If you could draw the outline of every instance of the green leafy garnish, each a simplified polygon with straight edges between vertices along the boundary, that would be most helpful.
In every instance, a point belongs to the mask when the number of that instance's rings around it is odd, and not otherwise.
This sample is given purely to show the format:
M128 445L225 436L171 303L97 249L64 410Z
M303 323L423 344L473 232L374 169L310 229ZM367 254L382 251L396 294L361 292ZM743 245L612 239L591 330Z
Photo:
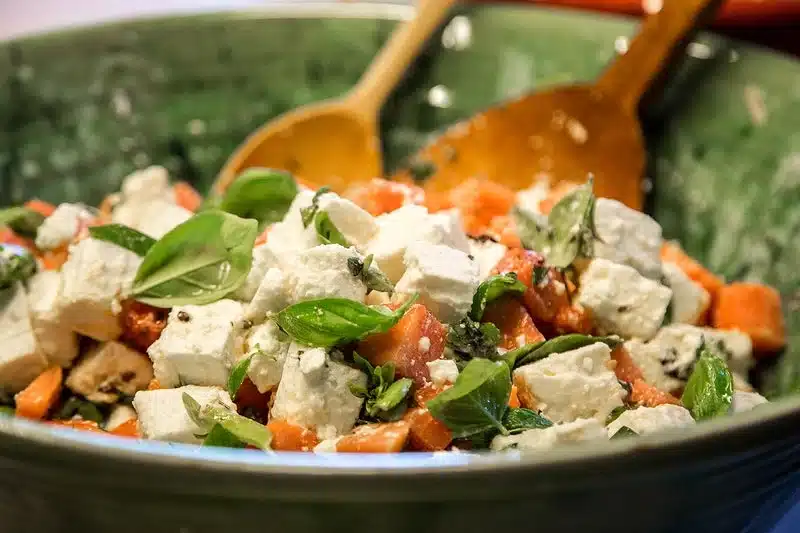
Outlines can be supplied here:
M235 399L237 393L242 384L247 376L247 375L253 356L251 355L243 358L234 365L228 378L227 389L231 398Z
M619 418L623 413L629 409L627 406L618 406L613 409L606 419L605 424L607 426Z
M543 429L553 426L552 422L537 412L526 408L517 408L509 407L503 418L503 424L507 431L511 434L519 433L526 430L533 429Z
M220 424L215 424L203 441L203 446L234 448L244 448L248 445Z
M434 417L442 422L452 431L454 438L468 437L493 429L504 435L509 433L503 424L503 417L506 411L512 384L509 367L502 362L483 359L472 359L459 375L454 385L427 402L426 406Z
M199 403L187 393L183 392L182 399L186 410L191 420L205 432L202 436L208 438L215 426L219 425L237 440L246 445L251 445L263 450L269 450L272 438L271 433L267 427L257 422L238 414L218 401L211 402L201 407ZM219 430L214 439L220 439Z
M225 212L212 210L197 214L165 235L150 248L138 270L131 291L131 296L140 301L156 307L171 307L190 304L203 305L219 300L238 288L245 280L252 264L252 251L258 231L256 220L240 218Z
M32 253L24 247L12 244L0 244L0 290L7 289L16 283L26 281L36 273L38 267L36 260Z
M447 339L447 345L460 357L464 359L481 358L493 359L497 358L497 346L500 342L501 334L498 328L492 323L481 324L467 317L449 328Z
M68 420L77 415L83 419L101 424L104 420L104 416L96 404L75 396L70 396L56 412L53 417L59 420Z
M395 381L395 367L393 363L389 363L376 367L355 352L353 358L356 365L367 374L367 384L366 388L350 384L350 390L355 396L366 399L364 410L368 419L372 418L387 421L397 420L405 411L407 398L413 383L412 379L405 378Z
M46 218L42 214L26 207L18 206L2 209L0 211L0 226L6 226L22 237L30 239L35 239L38 229Z
M319 208L319 200L321 196L331 191L330 188L325 186L317 190L314 195L310 206L305 207L300 210L301 217L304 227L307 227L314 221Z
M385 274L376 268L370 268L373 261L373 255L368 255L363 261L357 257L349 257L347 261L347 265L350 272L353 276L359 278L365 283L368 293L372 291L385 292L391 294L394 292L394 286Z
M579 257L589 258L593 256L594 241L598 238L594 222L595 198L593 192L593 179L590 175L588 182L563 197L552 209L548 217L548 226L543 226L520 210L516 208L513 213L523 245L527 248L540 252L546 257L548 265L561 269L567 268Z
M630 428L626 426L622 426L610 439L611 440L630 437L634 436L638 436L638 434Z
M568 334L548 340L526 345L522 347L510 351L504 354L503 358L512 369L538 361L547 357L553 354L566 352L587 346L598 342L603 343L613 349L622 342L620 338L615 336L600 337L578 334Z
M277 323L285 332L298 342L309 346L330 347L362 339L372 334L385 332L396 324L417 299L415 295L394 311L382 306L371 307L352 300L340 298L330 298L301 302L285 308L277 315Z
M733 400L733 383L732 376L724 360L712 352L704 342L698 348L698 354L694 369L686 385L681 399L684 406L688 409L696 420L703 420L726 415L729 411Z
M488 303L508 293L521 294L525 292L527 288L517 277L516 272L510 272L504 274L492 276L480 284L473 298L472 308L469 315L472 320L480 321Z
M100 240L106 241L126 249L143 258L157 241L154 239L132 228L119 224L109 224L105 225L89 227L90 237Z
M259 230L272 223L282 220L298 192L298 188L295 180L290 173L279 170L263 168L251 168L242 172L228 188L223 196L216 205L217 209L230 213L239 217L258 220Z
M350 247L350 244L331 220L327 212L323 211L318 211L315 216L314 221L316 231L320 241L324 244L338 244L344 247Z

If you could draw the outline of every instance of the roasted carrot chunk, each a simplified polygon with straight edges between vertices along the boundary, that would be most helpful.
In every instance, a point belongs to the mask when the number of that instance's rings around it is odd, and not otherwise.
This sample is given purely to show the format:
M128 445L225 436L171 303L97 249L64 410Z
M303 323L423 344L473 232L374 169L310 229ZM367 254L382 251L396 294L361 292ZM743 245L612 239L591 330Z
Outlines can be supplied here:
M16 409L16 415L22 417L39 420L44 418L54 405L58 399L61 391L63 380L63 372L61 367L55 366L48 369L43 372L23 390L15 395Z
M656 407L660 405L667 404L681 405L680 400L672 395L646 383L643 379L636 379L632 384L630 400L635 403L647 407Z
M107 433L100 428L96 422L87 420L73 419L71 420L59 420L49 421L46 423L58 426L66 427L78 430L101 433Z
M376 178L365 184L354 186L345 193L345 197L352 201L374 216L390 212L408 204L424 204L425 194L422 189L414 185L397 182L379 178Z
M284 420L271 420L267 426L272 434L272 449L283 451L311 451L319 442L319 440L314 432L302 426L290 423Z
M52 215L56 208L56 206L48 202L38 199L32 199L24 204L25 207L40 214L45 217L48 217Z
M403 420L409 423L409 449L417 451L438 451L445 450L452 440L452 433L444 423L434 418L433 415L425 408L422 407L409 410L404 416Z
M409 309L401 320L387 332L371 336L358 344L357 352L376 366L390 362L394 363L397 377L406 377L412 379L417 387L423 386L430 376L426 363L440 358L445 346L446 328L422 304L415 304Z
M408 441L410 432L410 424L406 421L402 420L397 422L365 425L355 428L352 433L341 438L336 445L336 451L346 453L393 453L402 451Z
M539 332L526 308L513 296L507 295L488 304L484 313L483 322L490 322L497 326L502 334L501 347L510 350L532 343L544 340L544 336Z
M507 215L513 206L515 199L514 192L504 185L484 179L470 178L461 183L450 191L449 197L453 206L459 209L468 234L475 236L485 233L494 217Z
M543 265L544 259L538 254L532 251L519 248L508 250L504 256L493 269L492 274L502 274L510 272L516 273L519 280L529 288L532 283L534 268Z
M190 211L195 212L202 206L203 199L199 192L187 182L183 181L174 183L173 187L173 191L176 203L180 206Z
M535 396L532 394L525 381L521 376L516 376L513 378L512 395L515 387L518 402L521 407L536 410L538 402ZM511 399L510 397L509 402L510 404Z
M642 371L634 361L629 353L622 344L612 350L611 357L616 365L614 369L617 379L629 383L633 383L637 380L643 380L644 378Z
M145 352L160 336L166 326L168 314L168 309L156 308L146 304L132 300L124 300L122 304L122 311L120 315L123 330L122 338L138 350Z
M439 387L432 383L428 383L414 391L414 399L417 405L424 408L426 403L451 386L450 384Z
M512 385L512 386L508 402L509 407L517 408L521 407L520 399L518 393L518 388L516 385Z
M716 297L718 292L723 286L723 281L683 251L680 246L674 243L666 242L661 249L661 259L666 262L670 262L675 264L679 268L691 279L702 286L711 296L713 301Z
M124 422L109 432L114 435L122 437L136 438L140 438L141 436L138 429L138 421L135 417Z
M780 292L771 287L756 283L733 283L720 289L714 302L713 315L713 326L719 329L738 330L748 335L751 339L756 353L762 355L768 355L783 348L786 343L786 332L784 318L782 312Z
M510 248L521 248L522 244L513 219L507 215L493 217L490 222L487 231L488 234L496 239L500 243Z

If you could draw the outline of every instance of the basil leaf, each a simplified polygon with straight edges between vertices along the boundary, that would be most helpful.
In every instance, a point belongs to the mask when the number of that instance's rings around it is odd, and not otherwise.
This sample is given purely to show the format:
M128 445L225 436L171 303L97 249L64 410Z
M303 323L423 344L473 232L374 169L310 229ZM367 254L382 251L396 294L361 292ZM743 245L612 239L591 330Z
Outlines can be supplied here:
M562 353L587 346L598 342L603 343L613 349L622 342L620 338L615 336L597 337L579 334L568 334L548 340L526 345L522 347L510 351L504 354L503 358L511 369L535 362L557 353Z
M394 286L385 274L376 268L370 268L373 261L373 255L368 255L363 261L357 257L353 256L348 258L347 263L348 269L353 276L362 280L366 285L368 292L372 291L385 292L391 294L394 292Z
M242 384L247 376L247 375L253 356L251 355L242 359L235 364L229 376L227 386L228 392L232 399L235 399L237 393Z
M613 440L621 438L625 438L634 436L638 436L638 434L630 428L626 426L622 426L609 440Z
M326 186L317 190L314 195L310 206L302 208L300 211L302 220L304 227L308 227L315 219L319 206L319 198L324 194L330 192L330 188Z
M203 305L219 300L238 288L245 280L251 267L254 242L258 233L257 223L222 211L206 211L196 215L169 232L150 248L138 270L130 294L137 300L156 307L170 307L190 304Z
M31 252L22 246L11 244L0 244L0 290L8 288L18 282L22 282L26 281L36 273L38 266L35 258Z
M508 433L502 423L511 389L511 379L509 367L502 362L483 359L472 359L459 375L454 385L425 404L434 417L444 423L452 432L454 438L468 437L494 428L504 435Z
M73 418L76 414L85 420L93 421L99 424L103 422L105 417L98 407L93 403L75 396L70 396L53 416L57 420L67 420Z
M387 412L393 409L399 405L405 400L414 382L408 378L402 378L389 386L377 397L372 405L374 410Z
M396 324L419 297L415 295L395 311L382 307L370 307L356 301L339 298L333 298L305 301L290 306L278 313L277 320L278 325L295 340L308 346L329 347L362 339L372 334L385 332Z
M526 408L517 408L509 407L503 418L503 424L507 431L511 434L519 433L529 429L543 429L553 426L552 422L537 412Z
M215 424L204 440L203 445L204 446L234 448L245 448L246 444L232 433L219 424Z
M492 301L507 293L523 294L527 289L526 285L519 281L515 272L510 272L505 274L492 276L480 284L473 298L473 302L470 314L470 318L476 321L480 321L483 316L487 304Z
M494 324L488 323L480 324L468 317L449 328L447 339L447 345L460 357L469 359L474 358L482 358L493 359L497 357L497 348L501 335L499 330Z
M6 226L20 236L30 239L35 239L38 229L44 221L46 217L39 213L26 207L18 206L0 210L0 226Z
M376 367L357 353L353 351L353 360L355 365L367 374L367 388L350 383L349 386L351 393L360 398L366 398L361 419L366 422L372 422L376 419L385 421L398 419L406 410L406 399L413 384L412 380L405 378L394 382L395 374L395 367L392 362Z
M188 393L184 392L182 398L186 410L193 422L210 434L215 425L219 425L240 441L264 450L268 450L272 439L271 433L266 426L240 415L218 402L211 402L201 407Z
M207 426L206 422L200 417L200 413L201 405L191 396L185 392L182 395L182 400L185 409L189 417L192 421L196 425L207 432L211 429L205 426Z
M251 168L242 172L230 185L217 205L218 209L232 214L242 218L254 219L258 221L259 230L263 230L267 225L282 220L298 192L297 183L290 173L279 170L264 168Z
M126 249L136 254L141 257L144 257L156 242L156 240L132 228L119 224L109 224L105 225L88 227L89 232L92 238L109 242Z
M318 211L314 219L315 228L320 241L324 244L338 244L345 247L350 247L350 244L330 219L329 215L324 211Z
M607 426L619 418L623 413L629 409L627 406L618 406L613 409L606 419L605 424Z
M730 409L733 397L733 383L732 376L724 360L712 352L704 342L698 348L698 357L693 371L685 387L681 400L685 407L690 410L695 420L703 420L726 415Z

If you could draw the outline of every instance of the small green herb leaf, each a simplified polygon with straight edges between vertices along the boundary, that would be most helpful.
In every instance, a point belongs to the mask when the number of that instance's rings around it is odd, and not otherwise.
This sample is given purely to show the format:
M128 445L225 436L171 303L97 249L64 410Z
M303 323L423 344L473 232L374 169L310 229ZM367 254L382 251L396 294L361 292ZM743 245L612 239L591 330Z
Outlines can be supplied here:
M89 227L89 232L92 238L109 242L126 249L136 254L141 257L144 257L156 242L156 240L132 228L119 224L108 224L105 225Z
M545 341L526 345L522 347L510 351L503 355L503 358L512 369L535 362L557 353L562 353L584 347L598 342L603 343L613 349L622 342L620 338L615 336L597 337L579 334L568 334Z
M41 214L26 207L19 206L2 209L0 211L0 226L6 226L12 230L17 234L28 239L35 239L38 229L46 218Z
M237 393L242 384L247 376L247 375L253 356L251 355L242 359L236 363L231 371L228 381L227 386L228 391L232 399L235 399Z
M509 273L492 276L480 284L473 298L473 302L470 314L470 318L476 321L480 321L488 303L507 293L522 294L528 289L519 279L514 271Z
M300 211L302 220L304 227L308 227L315 219L319 206L319 200L322 195L330 192L330 188L326 186L317 190L314 195L310 206L302 208Z
M256 219L260 230L272 223L282 220L298 192L298 188L295 180L289 173L279 170L263 168L251 168L242 172L228 188L224 195L217 205L218 209L243 218Z
M389 412L400 404L405 400L414 382L408 378L403 378L394 382L381 393L375 400L372 407L376 411Z
M494 324L488 323L481 324L468 317L450 327L447 338L447 345L460 357L464 359L480 358L495 359L498 353L497 348L501 335L499 330Z
M255 220L243 219L228 213L213 210L200 213L170 231L150 248L138 270L130 294L137 300L158 307L170 307L189 304L203 305L217 301L238 288L244 281L251 267L254 242L258 232Z
M64 420L72 419L75 415L79 415L82 419L95 422L101 424L104 420L104 416L98 407L93 403L75 396L70 396L64 403L54 416L55 419Z
M733 397L733 385L732 376L724 360L712 352L704 342L698 349L697 362L684 390L682 397L682 402L686 408L690 410L695 420L703 420L725 415L729 412Z
M405 410L406 400L413 383L410 379L404 378L395 382L395 367L393 363L389 363L376 367L354 351L353 356L354 364L367 375L367 388L353 384L349 384L350 390L355 396L366 399L361 419L368 422L379 420L396 420Z
M338 244L345 247L349 247L351 246L344 236L330 219L329 215L324 211L318 211L314 219L315 228L320 241L324 244Z
M526 408L517 408L509 407L503 418L503 424L507 431L511 434L519 433L529 429L543 429L553 426L552 422L537 412Z
M341 298L331 298L301 302L285 308L277 316L277 324L295 340L309 346L329 347L362 339L371 334L384 332L394 326L417 299L416 294L394 312L382 306L371 307L355 301Z
M624 412L628 410L628 407L624 406L618 406L613 409L606 419L605 424L607 426L619 418Z
M483 359L472 359L459 375L454 385L425 404L433 416L444 423L453 433L454 438L468 437L494 428L502 434L509 434L502 423L511 389L511 379L509 367L502 362Z
M37 269L37 263L35 258L31 252L22 246L11 244L0 244L0 290L8 288L16 283L26 281L36 273Z
M209 435L217 424L227 431L240 441L264 450L269 450L272 437L271 433L267 427L255 421L240 415L218 401L211 402L201 407L197 401L184 391L182 398L186 410L191 420Z
M622 426L610 439L611 440L636 436L638 436L638 434L630 428L626 426Z
M220 424L215 424L203 441L203 446L233 448L244 448L248 445Z
M388 278L381 271L376 268L370 268L373 261L373 255L369 255L363 261L355 256L348 258L347 265L350 272L353 276L361 279L366 285L368 292L372 291L385 292L391 294L394 292L394 286Z

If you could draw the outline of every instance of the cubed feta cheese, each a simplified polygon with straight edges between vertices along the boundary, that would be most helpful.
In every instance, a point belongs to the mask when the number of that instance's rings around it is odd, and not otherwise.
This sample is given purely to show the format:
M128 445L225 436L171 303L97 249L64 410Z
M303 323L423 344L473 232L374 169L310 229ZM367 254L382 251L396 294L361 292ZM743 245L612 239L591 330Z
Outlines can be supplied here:
M648 343L633 339L625 342L625 347L635 363L641 370L645 381L659 389L665 391L672 393L677 391L683 386L684 382L668 374L665 369L662 363L661 354L657 345L652 342Z
M86 207L78 204L62 203L55 210L42 224L38 229L36 239L36 247L43 250L52 250L69 244L77 235L81 227L96 218Z
M768 400L760 394L753 392L745 392L736 390L738 391L734 391L731 408L731 412L736 413L747 412L762 404L768 403Z
M315 192L308 190L298 192L282 221L273 225L270 230L268 240L269 245L275 253L281 256L309 249L320 244L316 230L313 223L306 227L303 223L301 213L302 209L311 205Z
M27 294L22 284L17 284L10 288L0 291L0 347L0 390L10 393L15 393L23 389L43 371L48 367L47 360L43 353L38 349L29 314Z
M67 368L78 355L78 337L62 319L57 305L62 281L60 271L45 270L39 272L30 279L28 297L31 321L39 348L51 363Z
M126 422L133 419L137 419L136 411L131 406L124 404L117 404L111 408L111 411L104 427L108 431L112 431Z
M454 323L462 319L470 309L474 294L480 283L478 266L463 252L444 245L430 244L422 241L410 244L406 250L405 259L406 271L396 286L397 292L408 294L419 293L420 298L419 302L426 306L441 322Z
M174 387L185 384L195 385L224 386L227 382L231 367L241 354L242 348L237 338L239 321L242 315L242 307L239 302L225 299L206 305L190 305L173 307L169 315L166 327L157 341L150 346L148 353L153 363L156 378L163 387Z
M607 426L608 436L611 437L623 427L627 427L639 435L645 435L669 429L690 426L696 424L690 412L683 407L677 405L665 404L654 407L641 407L631 410L624 411L619 417Z
M547 418L557 423L570 422L580 418L596 418L603 421L614 408L622 405L626 393L609 366L611 349L603 343L596 343L585 347L558 354L554 354L542 360L517 368L514 372L514 382L526 396L534 398L536 405L531 408L540 409Z
M205 431L193 422L186 411L183 401L183 392L187 393L202 407L212 402L218 402L233 410L235 406L227 392L218 387L204 387L188 385L179 388L138 391L133 399L133 405L137 413L139 430L144 438L154 440L187 443L202 443L202 438L195 436L201 434Z
M318 201L319 209L327 213L331 221L349 243L360 250L364 250L368 243L378 233L378 224L372 215L348 199L342 198L335 194L329 193L321 196Z
M577 302L592 312L599 331L618 334L626 338L637 338L648 340L654 336L662 323L673 292L659 283L645 277L631 267L615 263L605 259L593 259L580 278L580 289Z
M171 194L168 171L163 166L151 166L144 169L135 171L126 177L123 181L121 189L122 195L125 200L135 199L140 201L149 200L167 197Z
M368 244L365 253L373 255L383 271L393 283L397 283L405 271L404 257L407 247L412 243L421 242L446 245L469 254L469 244L458 213L454 211L445 211L433 214L428 213L424 207L416 205L408 205L389 213L377 217L379 228L377 235Z
M281 264L278 257L270 243L258 246L254 247L252 254L252 259L251 268L245 281L233 294L236 299L246 302L252 301L264 277L269 269L274 268L280 268Z
M337 445L341 438L340 436L335 438L327 439L321 441L318 445L314 447L314 453L337 453Z
M139 215L137 222L131 227L155 239L159 239L176 227L190 219L195 214L169 200L154 200L140 204L138 209Z
M470 255L472 255L479 268L479 276L481 281L485 280L490 276L493 269L506 254L508 248L502 244L489 240L482 240L470 239Z
M432 361L426 363L430 374L431 380L435 386L440 387L446 384L453 384L458 377L459 371L455 361L448 359L441 359ZM423 339L427 339L427 337L422 337L419 342L423 344ZM427 344L430 345L430 340L428 339Z
M284 274L282 270L278 268L270 268L263 277L257 291L249 304L246 305L244 318L255 323L259 323L279 312L288 305L290 295L286 292L289 285L288 276Z
M353 249L334 244L313 247L297 254L293 261L292 267L284 272L288 275L288 292L292 303L322 298L330 298L337 297L363 302L366 295L367 289L361 278L353 275L348 267L348 259L353 258L364 259Z
M291 341L272 320L252 328L247 341L247 355L252 357L248 371L248 376L261 393L265 393L274 387L279 383L289 347Z
M499 435L492 440L491 449L497 451L512 449L543 451L548 450L560 445L566 445L605 438L606 432L603 426L597 419L590 418L588 419L578 419L568 423L555 425L544 429L530 429L516 435L505 436Z
M314 429L320 439L330 439L347 433L353 428L364 400L353 395L350 389L350 384L362 387L366 387L366 375L359 370L333 360L321 348L311 348L292 344L286 357L281 379L274 397L274 402L270 414L271 419L283 419L302 426ZM323 367L319 369L318 361L323 357Z
M132 252L108 242L87 237L71 247L69 257L62 269L62 290L58 300L59 313L65 323L74 331L98 340L112 340L120 336L121 330L117 315L120 309L118 296L129 290L138 268L141 263L141 258Z
M599 239L594 245L594 252L596 257L632 267L645 277L657 280L662 276L660 252L663 241L661 227L654 219L639 211L634 210L615 200L598 198L595 208L595 225Z
M153 378L153 370L150 360L144 355L119 342L109 341L97 345L84 354L70 372L65 382L67 388L93 402L100 403L113 403L119 400L120 396L130 396L139 390L145 389Z
M710 295L702 286L692 280L678 267L672 263L663 263L663 271L667 284L673 292L671 303L671 321L675 323L698 324L710 306Z

